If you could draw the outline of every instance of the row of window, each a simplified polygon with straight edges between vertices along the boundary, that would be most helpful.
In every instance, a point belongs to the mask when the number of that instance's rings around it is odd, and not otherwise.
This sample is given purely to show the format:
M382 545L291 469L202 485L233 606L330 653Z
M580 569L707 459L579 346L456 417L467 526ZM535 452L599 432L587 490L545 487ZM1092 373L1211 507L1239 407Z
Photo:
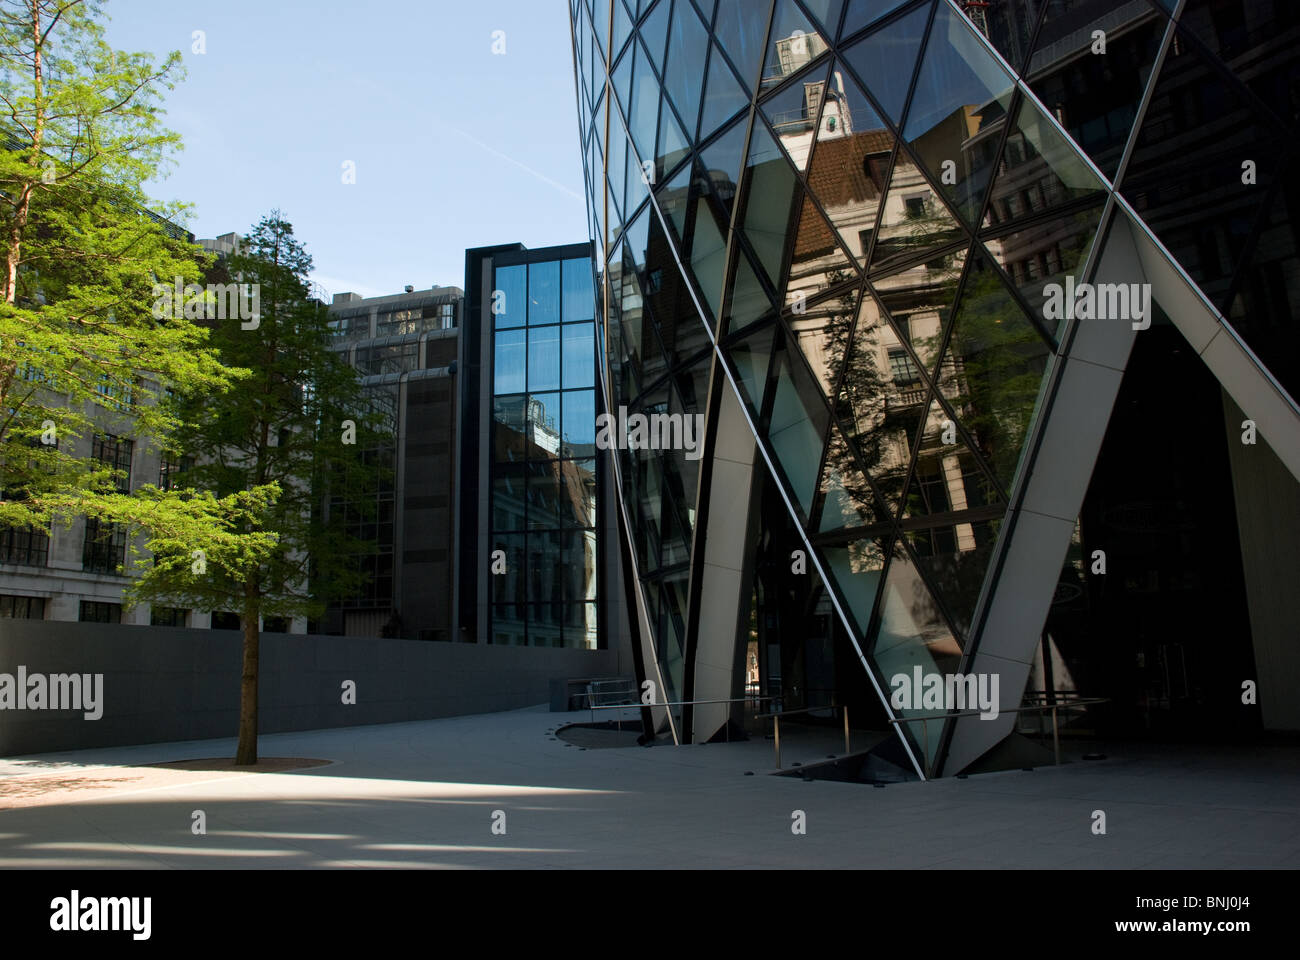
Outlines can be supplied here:
M417 307L382 311L375 307L367 313L334 318L328 321L335 340L354 339L366 339L456 328L457 324L456 303L450 302Z
M0 619L20 619L45 620L47 598L0 595ZM83 622L108 623L120 624L122 620L122 605L118 603L84 600L80 602L78 621ZM188 625L190 613L189 609L154 606L151 610L150 625L184 627ZM238 614L221 611L212 612L211 629L241 630L241 619ZM284 618L264 618L261 632L288 633L288 621Z

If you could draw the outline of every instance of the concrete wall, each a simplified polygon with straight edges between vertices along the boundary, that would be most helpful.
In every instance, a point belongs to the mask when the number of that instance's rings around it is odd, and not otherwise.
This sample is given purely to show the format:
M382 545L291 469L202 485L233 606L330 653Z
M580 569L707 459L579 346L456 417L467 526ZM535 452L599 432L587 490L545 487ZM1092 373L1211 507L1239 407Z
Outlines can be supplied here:
M228 737L237 735L242 635L234 631L0 619L0 672L15 675L20 664L31 673L103 673L103 716L97 720L85 720L80 711L0 710L0 756L140 743ZM513 709L548 702L550 679L618 675L615 652L279 634L261 635L260 731L265 733L413 720ZM356 705L343 705L341 684L347 679L356 683Z

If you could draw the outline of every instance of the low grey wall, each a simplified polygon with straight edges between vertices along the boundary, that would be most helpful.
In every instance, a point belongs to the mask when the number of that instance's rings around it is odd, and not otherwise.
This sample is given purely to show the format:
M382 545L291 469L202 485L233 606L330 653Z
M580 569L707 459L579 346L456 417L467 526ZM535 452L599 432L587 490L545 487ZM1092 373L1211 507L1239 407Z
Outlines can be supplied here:
M0 756L153 742L232 737L237 735L242 635L235 631L0 619L0 672L16 676L20 664L31 674L103 673L102 718L87 721L79 711L0 709ZM324 636L262 634L260 661L259 730L263 733L406 721L514 709L547 702L552 678L617 675L615 652ZM356 684L356 705L342 704L342 684L349 679Z

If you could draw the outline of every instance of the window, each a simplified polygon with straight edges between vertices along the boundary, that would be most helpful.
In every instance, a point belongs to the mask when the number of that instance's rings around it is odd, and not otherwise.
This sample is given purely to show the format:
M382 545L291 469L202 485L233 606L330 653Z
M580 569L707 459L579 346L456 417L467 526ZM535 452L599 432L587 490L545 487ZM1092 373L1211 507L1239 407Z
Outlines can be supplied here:
M889 354L889 361L894 383L899 384L908 384L918 382L920 378L919 370L909 354L903 349L890 349Z
M134 383L130 381L124 382L117 380L109 374L101 374L96 384L96 392L99 398L98 402L102 405L119 412L128 412L134 403Z
M45 530L29 526L28 527L0 528L0 563L7 563L31 566L45 566L48 558L49 536Z
M95 433L92 442L92 458L112 469L122 472L116 479L116 487L119 493L130 493L130 476L133 448L132 440L111 435Z
M95 601L81 601L80 605L79 620L83 622L110 623L121 623L121 604Z
M239 615L228 611L214 611L211 615L211 629L226 630L239 630L241 627L241 621Z
M194 458L188 457L173 459L164 456L160 464L159 488L163 490L170 490L179 484L181 474L191 469L195 464Z
M188 610L181 608L168 608L155 606L151 608L150 625L185 627L188 622Z
M921 219L926 216L927 198L923 196L905 198L906 216L909 219Z
M0 596L0 618L25 619L44 620L45 598L37 597L9 596Z
M125 525L106 523L94 518L87 518L83 546L83 571L108 574L119 574L119 568L125 567L125 557L127 538L127 531Z
M494 548L506 551L508 574L491 578L493 598L490 632L494 642L535 646L595 647L594 616L587 616L596 599L595 421L596 329L592 321L595 303L590 261L585 258L527 264L527 311L516 310L523 267L499 267L495 272L493 289L504 294L495 315L492 356L494 405L492 490L489 515L492 519ZM647 282L653 291L662 278L657 276ZM508 329L526 322L526 330Z

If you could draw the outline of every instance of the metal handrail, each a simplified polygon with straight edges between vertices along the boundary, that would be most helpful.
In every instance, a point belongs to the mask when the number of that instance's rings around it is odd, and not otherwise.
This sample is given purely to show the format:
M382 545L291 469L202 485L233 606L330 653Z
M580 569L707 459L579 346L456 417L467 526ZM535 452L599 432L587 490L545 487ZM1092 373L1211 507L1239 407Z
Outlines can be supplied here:
M1007 710L999 710L999 715L1052 711L1054 753L1055 765L1060 765L1061 759L1059 735L1058 710L1109 702L1107 698L1079 698L1060 703L1025 706ZM984 716L986 711L969 711L936 713L924 716L897 718L891 718L889 722L894 724L922 722L923 746L923 758L926 778L930 776L927 721L953 719L970 716Z
M839 705L833 704L774 712L767 714L756 715L756 719L772 719L774 723L774 735L775 769L781 769L780 754L780 737L779 726L781 717L812 713L821 710L842 711L844 726L845 755L851 754L851 745L850 730L847 705Z
M720 704L760 702L766 700L774 700L779 698L768 696L766 697L749 697L711 700L701 700L645 703L638 701L631 703L603 705L598 706L589 704L589 709L592 713L592 720L594 723L594 711L600 709L620 709L648 707L663 707L708 704ZM724 727L726 734L726 742L729 742L730 717Z

